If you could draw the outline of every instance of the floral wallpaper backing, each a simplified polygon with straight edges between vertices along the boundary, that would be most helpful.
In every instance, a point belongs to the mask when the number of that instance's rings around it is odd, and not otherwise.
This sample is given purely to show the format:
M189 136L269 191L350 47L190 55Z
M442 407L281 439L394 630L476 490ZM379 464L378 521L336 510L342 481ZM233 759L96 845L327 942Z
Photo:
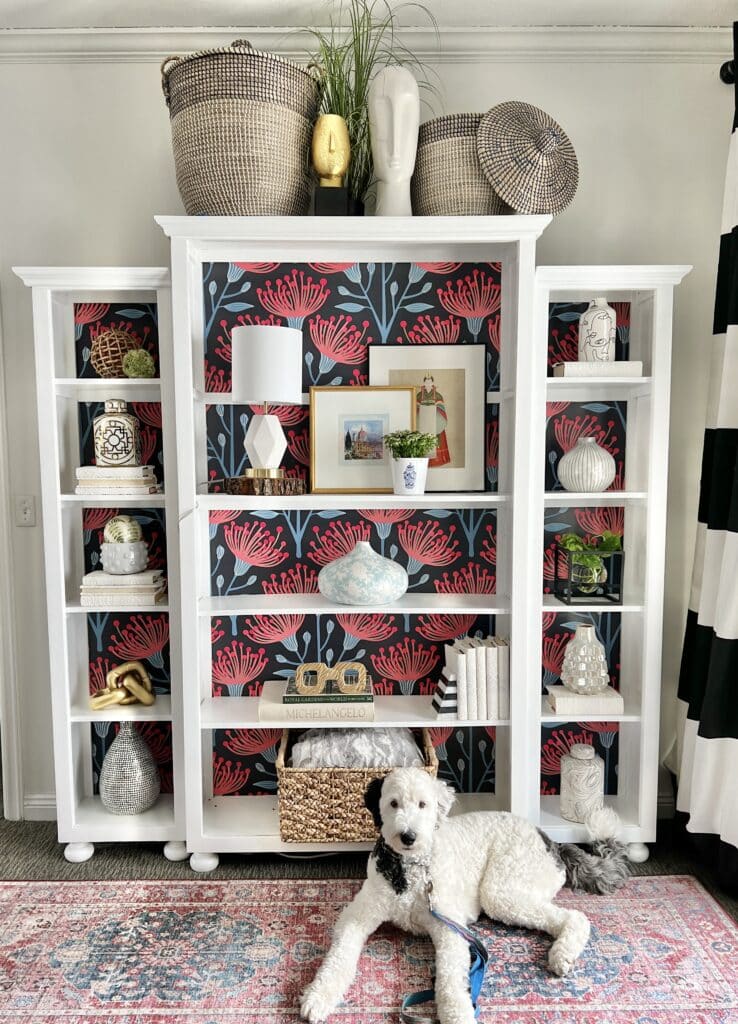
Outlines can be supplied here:
M230 392L231 354L231 330L238 325L269 324L303 329L303 388L306 393L312 385L365 385L369 383L369 346L387 344L457 344L484 342L487 347L487 391L499 390L500 305L501 295L499 263L320 263L292 264L266 263L211 263L203 267L203 289L205 328L205 388L211 392ZM215 404L207 409L208 473L214 490L224 476L237 476L248 464L241 444L255 407ZM283 463L289 475L307 479L309 460L309 412L305 406L269 406L282 422L289 446ZM497 406L486 407L487 456L487 489L497 489Z
M204 268L206 390L226 393L230 387L230 332L237 324L272 323L303 328L305 338L303 384L368 384L368 345L485 342L487 346L487 390L499 389L500 277L498 264L251 264L212 264ZM416 592L495 593L496 517L491 510L339 510L263 513L212 512L210 523L212 594L316 592L318 569L361 539L370 539L379 551L405 564ZM265 679L285 677L301 660L359 658L369 663L379 693L431 693L443 663L443 644L460 635L494 631L494 619L473 615L367 615L350 613L334 616L295 615L213 618L213 695L256 695ZM110 666L137 657L148 665L157 693L171 692L167 614L88 614L91 691L101 685ZM558 490L557 463L583 433L593 434L615 456L619 472L612 489L622 488L626 425L624 402L548 403L546 490ZM215 794L267 794L276 791L275 761L281 730L216 730L213 735L213 786ZM440 761L440 775L461 791L492 791L495 784L495 728L464 729L440 725L429 730ZM560 756L575 742L592 742L605 761L607 792L617 789L618 724L547 722L541 736L541 793L558 793ZM112 325L135 332L159 364L155 306L80 303L75 309L78 377L94 378L89 349L96 334ZM620 619L619 614L573 614L565 610L544 615L542 685L558 681L565 645L577 622L592 622L606 647L613 686L619 687ZM207 411L209 476L214 490L220 478L239 474L247 463L241 443L253 408L215 403ZM570 528L591 537L605 529L623 533L623 508L549 509L545 516L543 590L550 593L555 537ZM588 303L555 303L551 307L548 365L576 358L578 318ZM309 424L305 406L275 407L288 437L287 473L307 479ZM155 403L130 403L141 424L144 453L162 483L161 406ZM155 722L139 726L160 765L163 792L172 792L171 725ZM150 567L165 566L165 519L162 509L126 509L141 522L150 550ZM84 509L83 520L86 569L97 567L104 524L117 510ZM487 488L497 489L498 406L487 407ZM93 462L92 423L103 403L79 403L81 464ZM117 727L97 722L91 726L95 791L101 762ZM628 358L629 304L616 302L618 359Z

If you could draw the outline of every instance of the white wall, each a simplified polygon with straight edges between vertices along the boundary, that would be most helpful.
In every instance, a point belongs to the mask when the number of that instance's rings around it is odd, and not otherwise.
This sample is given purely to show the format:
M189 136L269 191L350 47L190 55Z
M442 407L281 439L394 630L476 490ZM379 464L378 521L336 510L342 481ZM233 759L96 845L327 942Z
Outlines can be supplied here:
M439 64L447 111L484 110L496 102L517 97L543 107L562 123L573 141L580 160L580 188L573 206L555 221L540 240L539 263L692 263L695 269L676 294L665 645L664 740L670 730L692 555L724 167L732 118L733 92L718 81L718 61L698 33L675 48L671 58L582 60L580 55L551 62L545 51L520 60L492 58ZM10 475L12 492L39 495L30 294L10 272L11 265L166 264L167 244L153 222L153 214L182 212L174 179L167 114L160 92L158 62L149 56L117 61L50 56L48 61L3 60L0 52L0 135L3 145L0 197L0 287L7 380L5 397L11 444ZM53 787L49 695L55 677L47 662L41 529L12 529L26 802L29 812L40 814ZM183 35L179 52L191 48Z

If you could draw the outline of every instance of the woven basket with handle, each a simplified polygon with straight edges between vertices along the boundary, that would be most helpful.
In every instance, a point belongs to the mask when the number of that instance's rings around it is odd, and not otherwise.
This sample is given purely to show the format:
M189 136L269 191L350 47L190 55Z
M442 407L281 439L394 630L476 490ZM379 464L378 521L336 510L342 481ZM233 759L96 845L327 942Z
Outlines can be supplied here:
M284 730L277 758L278 796L280 836L284 842L374 841L378 834L373 819L364 804L364 794L370 781L377 778L383 778L392 771L392 767L360 769L335 767L308 769L296 769L286 765L290 738L289 730ZM422 730L423 770L435 778L438 770L438 761L427 730Z
M420 125L415 168L411 183L412 208L415 215L430 216L497 215L507 212L508 208L489 183L483 172L477 150L477 133L482 115L468 113L443 116Z
M307 213L310 198L309 151L319 98L318 84L312 73L280 57L254 50L247 41L237 40L230 47L197 52L185 57L170 56L162 64L162 88L169 108L177 183L187 213L191 215L302 215Z

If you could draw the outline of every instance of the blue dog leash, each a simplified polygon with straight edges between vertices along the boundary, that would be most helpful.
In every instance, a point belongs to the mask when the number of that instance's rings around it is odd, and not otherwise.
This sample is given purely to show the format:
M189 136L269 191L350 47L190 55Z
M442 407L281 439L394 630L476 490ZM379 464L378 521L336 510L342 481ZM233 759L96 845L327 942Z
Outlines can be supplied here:
M428 887L429 910L432 916L463 938L469 944L470 958L469 979L471 999L476 1018L479 1014L478 999L482 988L489 957L487 949L469 929L445 916L433 908L432 895L432 884L429 880ZM402 1024L433 1024L433 1018L423 1015L412 1014L407 1012L410 1008L435 1000L435 989L426 989L408 995L404 998L401 1006L400 1017Z

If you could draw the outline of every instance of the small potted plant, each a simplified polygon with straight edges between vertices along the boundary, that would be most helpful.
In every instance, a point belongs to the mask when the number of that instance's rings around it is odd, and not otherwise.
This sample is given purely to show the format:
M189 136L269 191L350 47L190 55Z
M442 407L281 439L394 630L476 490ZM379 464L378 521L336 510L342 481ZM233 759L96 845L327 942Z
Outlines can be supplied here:
M394 493L400 495L418 495L424 493L426 481L429 457L436 447L437 441L436 435L407 430L402 430L384 435L384 444L392 456L392 469Z
M617 603L621 601L622 568L623 553L621 537L611 531L604 531L589 543L582 537L574 533L565 533L559 538L556 546L555 595L570 603L573 596L592 595Z

